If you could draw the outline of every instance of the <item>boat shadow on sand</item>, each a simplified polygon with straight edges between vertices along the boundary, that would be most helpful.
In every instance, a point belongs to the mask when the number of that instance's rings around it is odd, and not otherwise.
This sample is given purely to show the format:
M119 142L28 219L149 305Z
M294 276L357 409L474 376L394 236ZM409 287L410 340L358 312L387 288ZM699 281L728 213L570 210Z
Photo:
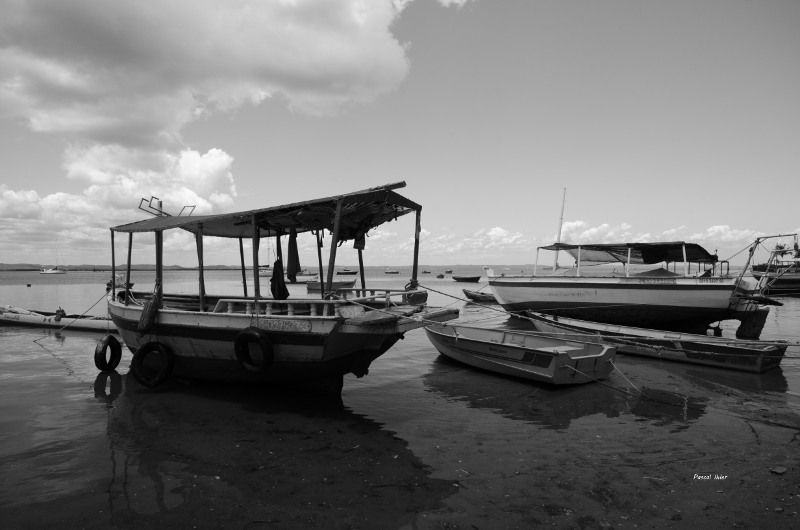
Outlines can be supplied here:
M263 389L263 385L205 383L186 385L170 380L155 391L142 386L132 377L114 372L98 374L93 395L110 411L107 431L110 465L106 486L109 523L124 528L139 526L185 526L196 522L217 527L259 525L285 527L302 527L334 516L354 527L368 527L373 521L390 520L413 524L419 513L440 508L440 502L458 491L452 480L431 479L431 471L408 449L406 441L332 399L284 390Z

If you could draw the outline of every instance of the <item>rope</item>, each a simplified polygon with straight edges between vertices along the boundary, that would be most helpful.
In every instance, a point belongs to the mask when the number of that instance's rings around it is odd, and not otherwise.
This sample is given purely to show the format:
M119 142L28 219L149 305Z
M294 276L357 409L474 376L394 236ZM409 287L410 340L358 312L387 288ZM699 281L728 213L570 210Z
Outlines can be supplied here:
M73 319L62 327L55 330L53 333L57 333L65 329L77 321L82 318L102 300L107 297L107 293L104 293L99 299L88 308L79 316ZM43 339L49 335L44 335L44 336L34 340L33 343Z

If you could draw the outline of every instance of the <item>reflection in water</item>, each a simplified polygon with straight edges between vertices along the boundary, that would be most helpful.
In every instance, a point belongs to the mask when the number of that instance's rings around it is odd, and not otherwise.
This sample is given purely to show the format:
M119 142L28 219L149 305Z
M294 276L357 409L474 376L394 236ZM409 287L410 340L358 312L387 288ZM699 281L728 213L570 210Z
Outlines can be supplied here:
M532 422L551 429L567 429L572 421L587 416L601 414L608 418L612 418L627 414L654 421L660 426L676 423L676 429L686 428L705 413L707 399L687 396L677 393L653 389L642 389L642 393L627 393L609 380L595 383L557 386L533 383L467 367L440 355L434 363L430 372L423 376L424 385L450 399L466 402L472 407L496 410L505 416L513 419Z
M185 386L170 381L155 391L142 387L135 379L113 373L99 375L95 383L95 397L109 409L108 436L112 471L107 491L112 522L190 526L210 515L219 527L227 522L270 521L282 527L301 526L326 513L351 519L353 527L380 520L412 522L415 512L408 513L405 506L415 506L419 511L437 508L440 501L457 491L452 481L429 478L430 472L395 433L381 429L381 425L345 409L340 401L246 385L208 384ZM401 502L363 504L362 499L387 495L400 498ZM209 512L209 501L213 500L213 511Z

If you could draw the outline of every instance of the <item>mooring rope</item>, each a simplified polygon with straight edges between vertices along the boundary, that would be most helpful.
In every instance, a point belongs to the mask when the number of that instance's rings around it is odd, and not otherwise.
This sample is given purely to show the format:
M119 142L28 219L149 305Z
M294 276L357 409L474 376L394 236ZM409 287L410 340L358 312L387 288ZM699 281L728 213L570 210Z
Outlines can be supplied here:
M57 333L64 330L71 325L82 318L102 300L107 297L107 293L105 293L94 303L88 308L79 316L74 318L69 322L62 327L55 330L53 333ZM43 339L49 335L44 336L34 340L36 342Z

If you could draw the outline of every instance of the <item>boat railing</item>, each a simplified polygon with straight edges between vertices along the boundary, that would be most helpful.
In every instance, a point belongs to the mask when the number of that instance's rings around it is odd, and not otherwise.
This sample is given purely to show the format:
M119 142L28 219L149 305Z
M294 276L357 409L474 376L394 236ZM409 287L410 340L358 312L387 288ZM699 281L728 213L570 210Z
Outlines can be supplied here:
M389 308L397 304L405 304L420 305L427 300L427 292L423 290L408 291L400 289L339 289L331 296L325 299L305 298L278 300L270 298L222 297L211 295L205 296L204 312L276 316L295 316L302 315L311 316L350 317L363 314L366 309ZM162 300L164 310L193 311L200 311L200 297L196 294L163 293ZM130 292L129 304L142 305L153 297L153 293L139 292Z
M364 313L366 309L382 308L390 308L398 301L404 304L409 303L418 303L428 294L423 290L408 291L396 289L339 289L333 298L324 300L307 298L278 300L273 299L235 298L219 298L212 312L219 313L243 313L249 315L255 315L276 316L280 315L291 316L305 315L310 316L333 316L349 318Z

